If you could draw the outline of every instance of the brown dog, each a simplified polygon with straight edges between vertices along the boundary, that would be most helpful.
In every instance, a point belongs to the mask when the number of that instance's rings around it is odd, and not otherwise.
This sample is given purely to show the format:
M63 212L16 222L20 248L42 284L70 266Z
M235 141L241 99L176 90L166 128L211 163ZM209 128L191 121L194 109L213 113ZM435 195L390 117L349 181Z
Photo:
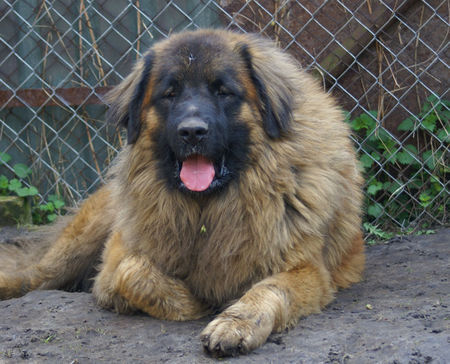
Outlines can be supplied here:
M259 37L216 30L203 30L179 34L156 44L136 65L129 76L110 93L111 119L127 128L128 142L112 169L108 183L87 200L37 262L26 269L0 272L0 298L16 297L34 289L75 289L100 258L92 292L101 306L121 312L143 311L156 318L172 320L194 320L218 308L225 308L203 331L201 338L205 350L215 355L233 355L247 352L263 344L270 333L294 325L300 317L318 311L332 300L336 290L359 280L364 266L363 242L360 229L361 179L348 131L339 108L293 60ZM10 255L1 254L0 267L5 267Z

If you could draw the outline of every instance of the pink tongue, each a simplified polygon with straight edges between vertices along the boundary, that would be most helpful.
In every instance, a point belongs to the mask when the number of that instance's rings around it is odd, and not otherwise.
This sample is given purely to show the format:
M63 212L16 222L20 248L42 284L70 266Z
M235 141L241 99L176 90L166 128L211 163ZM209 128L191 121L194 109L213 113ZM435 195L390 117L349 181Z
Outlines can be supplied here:
M183 162L180 174L180 177L182 181L189 190L196 191L203 191L207 189L210 185L214 178L215 174L213 163L207 159L202 156L198 155L193 155Z

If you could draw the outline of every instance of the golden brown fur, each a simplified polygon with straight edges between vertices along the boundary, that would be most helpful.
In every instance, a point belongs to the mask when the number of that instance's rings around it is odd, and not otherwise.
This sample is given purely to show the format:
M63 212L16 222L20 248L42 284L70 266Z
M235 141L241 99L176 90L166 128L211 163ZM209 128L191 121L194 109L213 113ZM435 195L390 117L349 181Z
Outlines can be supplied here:
M155 57L152 74L157 74L167 49L192 37L217 40L233 51L246 44L255 72L265 83L269 100L276 116L284 112L283 98L291 99L292 115L288 130L278 138L269 138L262 125L263 106L253 82L244 66L237 62L235 68L246 90L246 100L241 107L239 117L248 127L250 140L248 165L236 183L231 182L224 191L200 199L169 188L157 172L158 157L152 152L153 144L152 133L161 121L150 103L155 76L150 77L142 104L143 125L136 142L124 148L112 169L109 182L86 201L39 263L22 272L0 271L0 298L14 297L33 289L51 289L69 286L85 274L102 250L101 263L93 288L93 294L101 306L122 312L143 311L157 318L175 320L197 319L216 307L226 307L203 331L202 340L205 350L215 355L245 353L263 344L270 333L294 325L300 317L318 311L331 301L337 289L358 281L364 266L363 242L360 230L361 180L347 127L342 121L342 113L333 100L321 90L311 77L301 71L290 57L278 51L268 42L252 36L219 31L198 31L174 36L153 46ZM115 119L124 116L145 67L141 60L130 74L110 95Z

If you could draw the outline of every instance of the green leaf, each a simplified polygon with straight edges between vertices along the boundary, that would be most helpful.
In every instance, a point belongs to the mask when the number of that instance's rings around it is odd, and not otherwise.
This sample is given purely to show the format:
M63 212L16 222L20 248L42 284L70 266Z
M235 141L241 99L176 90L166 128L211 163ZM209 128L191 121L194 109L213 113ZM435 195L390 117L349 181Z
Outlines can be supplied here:
M52 212L54 211L54 206L52 202L48 202L50 203L40 205L39 208L41 211Z
M367 189L367 193L371 195L376 195L377 192L383 189L383 183L375 180L369 185Z
M18 163L20 164L15 164L13 168L16 175L20 178L26 178L32 172L30 168L24 164L22 164Z
M437 136L442 143L449 143L450 141L450 135L449 131L448 131L444 129L440 129L437 133Z
M411 179L408 184L407 183L408 188L413 189L420 189L422 187L423 183L420 178L413 178L415 179Z
M439 117L444 124L448 124L448 123L450 119L450 110L446 110L448 109L444 110L439 113Z
M428 192L422 192L419 196L419 200L422 202L426 202L430 200L431 200L432 196L429 195Z
M410 144L407 145L403 147L415 155L419 154L418 153L417 149L414 145Z
M51 201L52 202L59 199L59 197L55 194L52 194L48 195L48 201Z
M380 140L385 144L390 143L396 144L396 142L388 132L387 130L382 127L380 127L376 132L376 137Z
M393 235L394 234L390 233L384 231L377 226L374 225L368 222L366 222L362 224L367 233L372 234L378 237L378 238L387 239L391 238Z
M431 183L435 183L440 184L440 179L439 177L435 175L431 175L430 178Z
M419 196L419 200L421 201L421 205L424 207L426 207L431 204L432 197L427 191L422 193Z
M52 194L48 196L48 201L52 203L55 208L58 209L63 208L61 207L65 206L65 202L59 198L56 194Z
M367 211L368 215L369 215L376 218L380 216L382 214L383 210L383 209L380 204L376 203L368 206L368 210Z
M344 118L344 122L349 123L350 123L351 119L351 113L347 112L349 111L343 110L342 111Z
M358 131L362 129L366 129L367 130L366 135L370 134L375 128L376 126L376 115L375 118L369 114L365 113L363 114L362 114L351 122L351 126L353 130Z
M365 154L361 156L360 161L361 165L366 169L370 168L373 164L374 162L372 158L369 155Z
M2 152L0 152L0 162L5 163L7 163L11 160L11 156L9 154Z
M55 214L49 214L47 217L48 222L53 222L57 217L57 215Z
M14 192L21 188L22 187L22 183L17 179L13 179L9 181L9 185L8 189L13 192Z
M444 163L442 159L441 159L443 155L443 151L439 150L434 152L430 150L426 150L428 151L423 152L422 157L425 164L430 170L434 170L436 168L436 164L440 165Z
M427 102L423 104L421 111L419 114L420 116L424 116L425 115L431 110L432 106L433 106L431 102Z
M371 117L372 116L373 119L377 120L378 118L378 112L375 110L372 110L368 111L368 113Z
M6 176L2 175L0 175L0 189L7 189L9 184L8 178Z
M397 157L398 153L394 153L394 150L392 149L388 149L383 152L383 155L388 162L392 164L393 164L397 161Z
M375 129L375 128L377 124L376 120L376 116L374 117L370 114L362 114L360 117L360 118L363 123L365 127L368 131L368 133Z
M432 183L431 185L431 189L434 195L436 195L440 192L441 192L443 188L441 184L439 183Z
M372 156L374 160L379 161L381 160L381 158L380 154L376 152L372 152L371 155Z
M415 161L415 160L412 155L408 152L404 151L397 153L397 159L399 163L407 165L413 164Z
M426 100L431 104L435 104L439 103L439 98L435 95L431 94L433 95L428 96Z
M377 148L379 150L388 152L389 155L393 153L397 148L397 144L396 140L392 138L388 132L383 128L379 128L369 139L370 140L376 142Z
M435 167L435 162L431 150L426 150L428 151L424 151L422 155L423 161L429 169L433 170Z
M205 234L207 231L205 225L202 225L200 231L200 233Z
M55 200L54 202L53 200L53 205L54 205L56 209L58 209L62 208L65 204L65 202L61 200Z
M365 128L365 124L364 123L360 118L355 118L351 123L351 128L355 131L359 131L361 129Z
M21 188L19 188L15 191L18 196L20 197L24 197L28 196L27 191L28 193L28 189L25 187Z
M398 193L398 191L401 187L402 185L395 181L391 182L387 182L383 185L383 189L384 189L390 193L392 194L394 193Z
M435 113L431 113L423 120L421 124L422 128L430 131L433 132L436 127L436 125L437 117Z
M399 124L398 129L400 131L410 131L414 130L414 126L415 124L413 119L411 118L413 117L410 117L406 119Z
M30 196L34 196L39 194L37 193L39 193L37 188L33 186L30 186L29 188Z
M21 197L34 196L38 193L37 189L35 187L31 186L32 187L26 187L20 188L16 190L17 195Z

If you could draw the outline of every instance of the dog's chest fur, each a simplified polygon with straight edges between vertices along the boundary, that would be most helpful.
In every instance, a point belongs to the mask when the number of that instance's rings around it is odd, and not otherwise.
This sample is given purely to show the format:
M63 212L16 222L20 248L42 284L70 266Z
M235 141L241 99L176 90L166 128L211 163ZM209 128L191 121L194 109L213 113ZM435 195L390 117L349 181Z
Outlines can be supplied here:
M263 250L258 247L262 242L255 238L252 228L253 224L240 199L233 197L237 192L230 188L226 193L201 205L183 197L179 198L161 199L145 209L140 206L133 211L140 211L139 215L129 213L128 222L138 219L142 221L155 221L154 214L158 216L159 224L132 223L127 226L144 226L141 231L126 229L127 243L140 254L145 254L164 273L186 283L194 295L210 304L218 306L238 297L253 283L270 274L277 265L279 257L273 255L271 251Z

